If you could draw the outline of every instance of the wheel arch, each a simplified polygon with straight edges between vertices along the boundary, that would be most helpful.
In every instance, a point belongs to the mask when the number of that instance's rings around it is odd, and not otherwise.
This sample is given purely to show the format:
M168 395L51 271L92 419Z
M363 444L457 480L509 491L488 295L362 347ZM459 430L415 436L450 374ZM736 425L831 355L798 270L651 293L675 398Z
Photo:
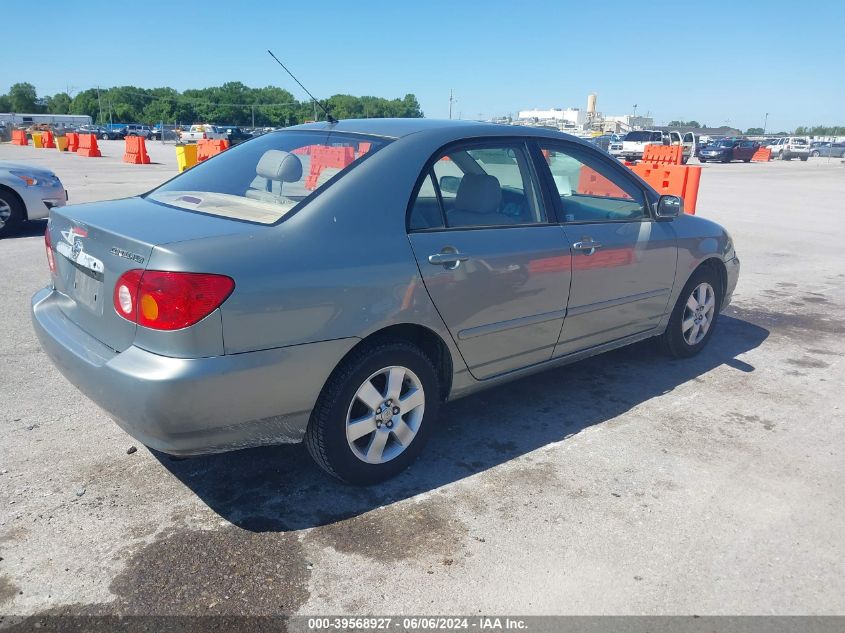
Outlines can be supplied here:
M28 210L23 200L19 194L12 188L4 184L0 183L0 191L9 192L20 205L23 210L23 220L26 221L28 220Z
M398 341L409 342L415 345L431 360L440 381L441 401L446 401L451 391L453 375L453 362L451 353L448 346L441 336L426 326L412 323L404 323L387 326L370 334L357 343L338 363L338 368L353 354L362 348L377 342L390 341Z
M724 299L727 288L727 269L721 258L713 256L711 256L702 261L692 272L691 276L700 269L704 268L708 268L714 271L719 281L719 298L720 306Z

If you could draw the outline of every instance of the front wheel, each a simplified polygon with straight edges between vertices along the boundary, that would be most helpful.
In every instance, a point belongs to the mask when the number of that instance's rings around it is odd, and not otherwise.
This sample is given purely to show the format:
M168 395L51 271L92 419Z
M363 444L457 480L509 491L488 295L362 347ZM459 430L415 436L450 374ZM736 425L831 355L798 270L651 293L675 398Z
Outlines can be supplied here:
M23 206L15 194L8 189L0 188L0 238L4 237L12 233L23 220L25 215Z
M720 311L721 294L718 276L711 267L701 267L691 276L678 299L672 313L666 330L661 338L662 347L668 354L677 358L690 357L700 352L708 342L713 333L716 320Z
M109 135L104 133L104 134L101 135L101 140L109 140Z
M816 157L820 157L820 152L816 151L812 151L814 152L811 152L811 156Z
M374 484L394 476L409 466L418 455L433 427L440 405L440 382L431 360L416 346L402 341L385 341L367 346L355 351L335 369L323 389L311 416L305 438L306 447L314 459L326 472L346 482L363 485Z
M800 160L803 162L806 162L808 159L808 157L806 156L800 156Z

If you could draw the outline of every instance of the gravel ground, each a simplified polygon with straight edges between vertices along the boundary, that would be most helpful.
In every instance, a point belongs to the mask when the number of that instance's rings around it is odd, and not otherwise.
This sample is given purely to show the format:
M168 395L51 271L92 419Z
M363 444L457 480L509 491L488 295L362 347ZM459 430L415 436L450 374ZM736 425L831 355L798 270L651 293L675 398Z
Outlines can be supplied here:
M733 235L744 267L738 289L706 352L688 361L669 361L644 343L449 404L423 457L407 472L387 484L365 489L342 486L320 473L300 445L268 448L177 461L141 447L60 376L40 350L29 321L29 297L49 280L42 240L44 222L32 223L20 236L0 241L0 559L0 613L173 614L475 613L572 614L845 614L845 458L843 309L845 305L845 164L815 158L804 162L704 166L698 214L722 222ZM122 142L102 142L104 159L90 159L0 144L0 160L30 161L53 168L69 189L71 203L137 194L176 174L174 146L150 143L153 166L121 164Z

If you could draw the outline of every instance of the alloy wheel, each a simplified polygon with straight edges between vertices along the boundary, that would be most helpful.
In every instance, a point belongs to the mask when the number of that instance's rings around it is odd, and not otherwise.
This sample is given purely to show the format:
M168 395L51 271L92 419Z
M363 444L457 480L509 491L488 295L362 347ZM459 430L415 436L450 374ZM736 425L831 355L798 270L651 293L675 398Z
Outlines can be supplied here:
M11 206L4 199L0 198L0 230L4 227L10 218L12 213Z
M694 289L687 301L681 323L681 327L684 339L688 345L693 346L699 343L704 339L712 324L716 305L714 288L708 283L704 281Z
M420 428L425 408L425 393L419 377L407 367L391 366L374 373L358 388L348 410L346 420L346 436L349 447L357 458L369 464L381 464L394 459L409 447Z

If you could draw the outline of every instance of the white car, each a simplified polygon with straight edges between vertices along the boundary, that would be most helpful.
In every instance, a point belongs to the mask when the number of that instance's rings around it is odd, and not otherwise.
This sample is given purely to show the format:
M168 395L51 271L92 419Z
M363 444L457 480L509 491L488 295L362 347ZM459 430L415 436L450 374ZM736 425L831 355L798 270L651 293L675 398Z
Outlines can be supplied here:
M28 165L8 162L0 162L0 238L7 236L23 221L47 218L50 208L65 206L67 199L67 193L59 179L52 171Z
M183 131L180 136L181 143L194 143L203 139L227 139L226 130L213 125L203 124L197 124L191 126L188 131Z
M773 159L790 160L793 158L798 158L803 161L807 161L810 154L810 150L809 143L806 138L800 137L784 137L777 140L773 143L766 146L771 150Z

